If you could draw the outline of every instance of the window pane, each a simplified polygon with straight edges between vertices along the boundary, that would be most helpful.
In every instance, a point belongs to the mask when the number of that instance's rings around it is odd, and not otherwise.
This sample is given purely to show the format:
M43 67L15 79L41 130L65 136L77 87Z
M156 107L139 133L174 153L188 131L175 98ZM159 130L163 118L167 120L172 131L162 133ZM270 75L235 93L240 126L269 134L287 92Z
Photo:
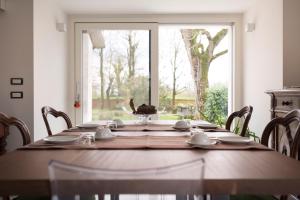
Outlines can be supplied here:
M134 118L131 113L132 112L129 106L129 100L133 98L137 106L144 103L149 104L149 76L150 78L149 69L149 30L88 30L83 37L83 98L83 121L87 121L105 119L112 119L116 118L123 119L130 119Z
M230 27L213 25L205 26L171 26L168 25L159 27L159 91L159 101L160 119L179 119L184 116L191 119L200 118L219 124L223 124L227 115L228 105L228 89L230 85L231 77L231 46Z

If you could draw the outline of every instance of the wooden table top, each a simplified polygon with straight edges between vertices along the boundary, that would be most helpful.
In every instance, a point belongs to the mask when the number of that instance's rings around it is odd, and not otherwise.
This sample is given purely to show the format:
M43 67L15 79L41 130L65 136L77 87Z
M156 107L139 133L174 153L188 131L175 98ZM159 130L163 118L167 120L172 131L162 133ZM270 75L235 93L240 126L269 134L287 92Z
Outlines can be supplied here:
M19 150L12 152L0 157L0 195L15 194L49 194L48 164L51 159L88 167L119 169L126 169L152 167L158 167L183 162L202 157L205 158L206 163L204 179L204 192L212 194L269 194L300 193L300 162L279 154L273 151L233 150L216 150L212 151L206 150L195 149L191 150Z
M159 167L180 163L201 158L205 159L204 189L203 193L216 194L300 194L300 162L280 154L274 151L254 150L214 150L192 149L149 149L119 150L102 150L16 150L0 157L0 195L18 194L19 195L46 195L50 194L49 186L48 167L49 160L56 160L81 166L97 168L122 169L146 168ZM156 184L156 188L162 188L162 185ZM184 174L179 175L184 177Z

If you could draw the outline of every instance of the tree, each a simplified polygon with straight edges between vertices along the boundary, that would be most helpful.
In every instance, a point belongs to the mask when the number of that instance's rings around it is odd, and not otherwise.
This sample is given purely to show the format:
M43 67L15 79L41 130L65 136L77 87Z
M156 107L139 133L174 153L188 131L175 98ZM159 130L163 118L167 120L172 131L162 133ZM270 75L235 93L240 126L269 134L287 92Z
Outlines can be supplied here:
M127 38L128 45L127 52L127 56L128 74L128 82L129 88L128 88L130 97L131 96L132 98L134 94L132 87L134 83L136 62L136 53L139 43L135 38L135 33L131 31L129 31L126 40Z
M135 72L136 56L136 51L138 47L139 44L138 41L135 40L135 33L131 31L130 30L127 36L128 46L127 52L128 70L128 79L130 79L135 76Z
M104 67L103 62L103 48L101 48L100 50L99 48L99 52L100 66L100 88L101 104L101 109L105 108L104 107L104 84L105 84L103 68L104 68L103 65Z
M112 93L113 89L113 85L115 77L113 72L112 71L113 67L113 63L114 53L112 49L110 49L110 51L108 55L108 62L106 66L105 74L106 74L108 78L107 86L105 91L106 97L107 107L109 110L111 106L110 97Z
M149 78L145 76L141 75L138 75L134 78L135 84L131 85L132 91L131 97L133 98L136 105L137 106L138 106L145 103L146 104L150 103L149 102L149 91L146 89L144 88L149 88Z
M158 109L162 111L168 111L166 112L172 111L173 107L172 109L171 99L169 98L170 94L169 96L171 89L167 86L169 85L164 84L161 80L159 83L159 107Z
M227 34L228 30L224 29L220 30L216 35L212 37L209 31L202 29L182 29L181 32L182 36L185 46L188 57L192 68L193 78L194 83L196 92L196 108L199 115L203 117L202 112L203 114L205 99L206 90L208 87L208 73L210 65L214 60L228 52L228 50L224 50L220 52L216 53L214 51L221 41ZM205 45L205 39L208 43L208 45Z
M122 85L121 74L124 68L123 65L123 61L121 56L118 56L117 59L117 61L113 64L114 70L116 81L117 89L118 93L117 94L119 97L122 96L121 85Z
M180 93L181 93L184 88L178 89L177 80L178 80L178 76L177 72L178 68L178 57L180 48L179 47L179 43L176 43L174 44L173 55L170 62L172 67L172 113L174 114L176 113L176 109L175 105L176 95Z
M110 102L110 98L112 90L112 89L114 78L115 77L110 74L109 76L108 83L106 91L107 106L110 110L111 105Z

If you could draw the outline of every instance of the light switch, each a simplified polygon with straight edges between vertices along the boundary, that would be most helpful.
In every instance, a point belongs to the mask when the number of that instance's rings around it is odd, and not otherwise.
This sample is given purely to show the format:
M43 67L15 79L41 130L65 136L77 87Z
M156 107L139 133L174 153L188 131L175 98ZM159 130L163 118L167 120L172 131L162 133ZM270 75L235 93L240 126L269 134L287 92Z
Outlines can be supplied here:
M21 91L12 91L10 94L10 98L13 99L22 99L23 97L23 92Z
M10 80L10 84L13 85L23 85L23 78L11 78Z

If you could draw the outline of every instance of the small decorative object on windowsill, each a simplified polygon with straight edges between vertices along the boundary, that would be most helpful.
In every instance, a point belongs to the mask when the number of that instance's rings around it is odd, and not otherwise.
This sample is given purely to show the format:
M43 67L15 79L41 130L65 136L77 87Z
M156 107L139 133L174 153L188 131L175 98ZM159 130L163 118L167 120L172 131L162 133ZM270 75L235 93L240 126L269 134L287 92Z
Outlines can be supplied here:
M130 103L129 104L133 112L133 114L139 114L141 115L148 114L146 115L151 114L155 114L157 113L157 109L154 107L156 106L143 104L139 106L138 107L136 110L134 104L133 99L130 99Z
M133 112L132 113L137 116L138 116L139 122L140 123L144 125L148 124L148 120L150 120L151 116L152 115L157 113L157 109L154 107L156 106L143 104L139 106L138 107L136 110L134 104L133 99L130 99L130 103L129 104Z

